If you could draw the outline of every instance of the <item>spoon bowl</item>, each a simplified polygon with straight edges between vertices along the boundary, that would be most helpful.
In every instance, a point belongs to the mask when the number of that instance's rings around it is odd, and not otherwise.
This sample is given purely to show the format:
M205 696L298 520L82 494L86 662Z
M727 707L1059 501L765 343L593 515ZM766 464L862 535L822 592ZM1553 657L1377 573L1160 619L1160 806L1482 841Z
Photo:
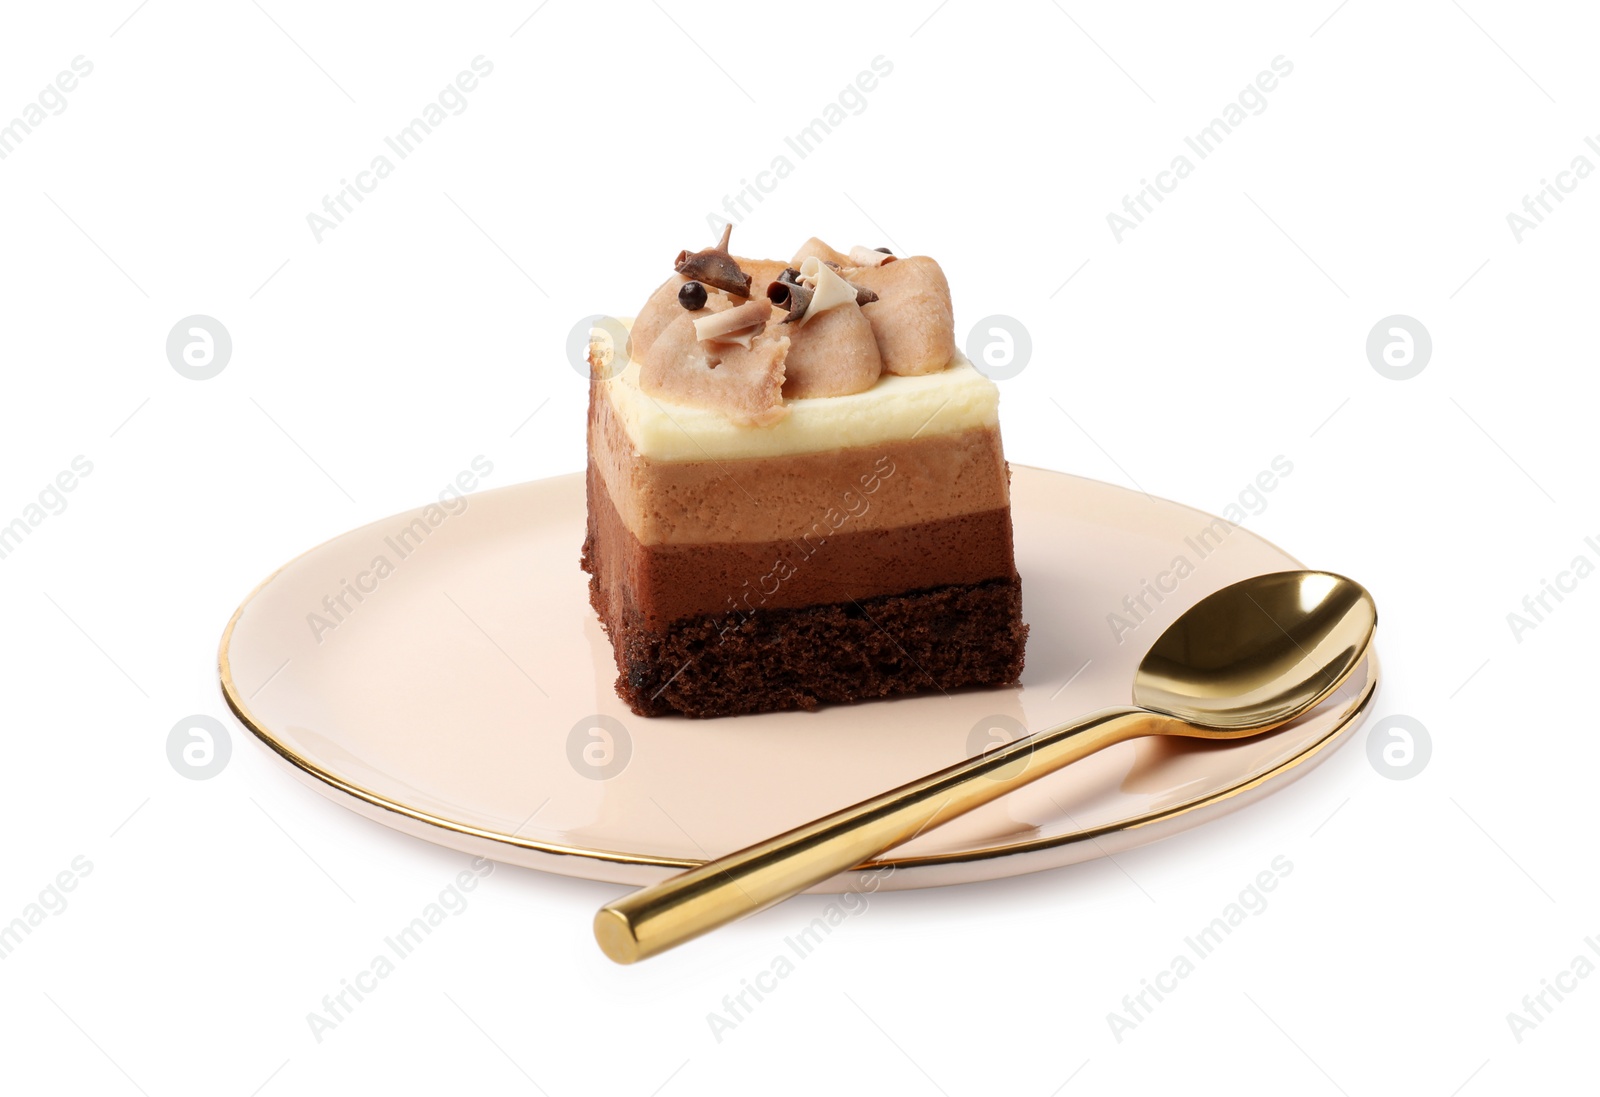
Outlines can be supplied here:
M1251 734L1286 723L1311 710L1344 682L1365 656L1376 626L1376 608L1369 593L1358 583L1338 575L1319 571L1292 571L1259 576L1216 591L1186 611L1164 631L1137 668L1133 686L1134 705L1187 722L1209 738Z

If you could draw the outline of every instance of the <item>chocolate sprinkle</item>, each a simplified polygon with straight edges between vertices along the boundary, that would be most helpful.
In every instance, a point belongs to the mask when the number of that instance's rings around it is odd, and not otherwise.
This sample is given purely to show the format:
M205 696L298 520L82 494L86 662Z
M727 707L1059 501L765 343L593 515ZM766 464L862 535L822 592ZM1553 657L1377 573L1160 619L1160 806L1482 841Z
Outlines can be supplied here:
M706 306L708 296L705 286L698 282L690 280L681 287L678 294L678 302L684 308L690 311L696 311Z

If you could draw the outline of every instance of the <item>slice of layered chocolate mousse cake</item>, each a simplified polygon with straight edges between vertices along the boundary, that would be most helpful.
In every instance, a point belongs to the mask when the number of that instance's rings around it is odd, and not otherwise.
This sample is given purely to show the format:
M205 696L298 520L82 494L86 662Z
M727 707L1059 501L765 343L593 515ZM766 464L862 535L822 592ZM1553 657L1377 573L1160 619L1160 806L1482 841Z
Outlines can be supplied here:
M587 536L582 559L593 605L615 650L618 694L640 715L716 716L817 706L930 690L1015 683L1022 670L1027 630L1013 555L1007 472L998 429L998 388L956 352L948 282L936 261L861 248L843 254L813 238L788 262L734 258L725 232L718 246L679 256L675 271L637 314L628 348L610 354L591 346Z

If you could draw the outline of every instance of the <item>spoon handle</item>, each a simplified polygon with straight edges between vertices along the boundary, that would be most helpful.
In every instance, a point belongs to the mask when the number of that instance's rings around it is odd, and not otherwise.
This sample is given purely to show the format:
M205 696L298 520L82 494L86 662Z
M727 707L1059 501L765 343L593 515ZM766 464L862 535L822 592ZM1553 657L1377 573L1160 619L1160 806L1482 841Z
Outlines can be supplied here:
M628 895L598 910L594 924L595 937L608 958L624 964L652 956L721 926L764 909L873 858L922 833L1114 743L1167 729L1172 719L1138 708L1113 708L1028 736Z

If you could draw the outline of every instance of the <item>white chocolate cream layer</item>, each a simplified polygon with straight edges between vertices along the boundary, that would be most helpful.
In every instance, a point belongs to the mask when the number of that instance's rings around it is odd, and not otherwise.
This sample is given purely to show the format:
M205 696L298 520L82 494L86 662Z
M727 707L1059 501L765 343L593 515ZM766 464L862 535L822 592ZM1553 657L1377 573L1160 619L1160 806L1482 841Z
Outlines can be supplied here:
M748 426L734 423L720 411L673 403L644 392L639 388L639 364L633 361L619 374L600 383L639 455L657 461L735 460L811 453L954 433L998 424L998 388L958 352L945 371L917 376L884 375L871 389L848 395L787 400L788 415L772 426Z

